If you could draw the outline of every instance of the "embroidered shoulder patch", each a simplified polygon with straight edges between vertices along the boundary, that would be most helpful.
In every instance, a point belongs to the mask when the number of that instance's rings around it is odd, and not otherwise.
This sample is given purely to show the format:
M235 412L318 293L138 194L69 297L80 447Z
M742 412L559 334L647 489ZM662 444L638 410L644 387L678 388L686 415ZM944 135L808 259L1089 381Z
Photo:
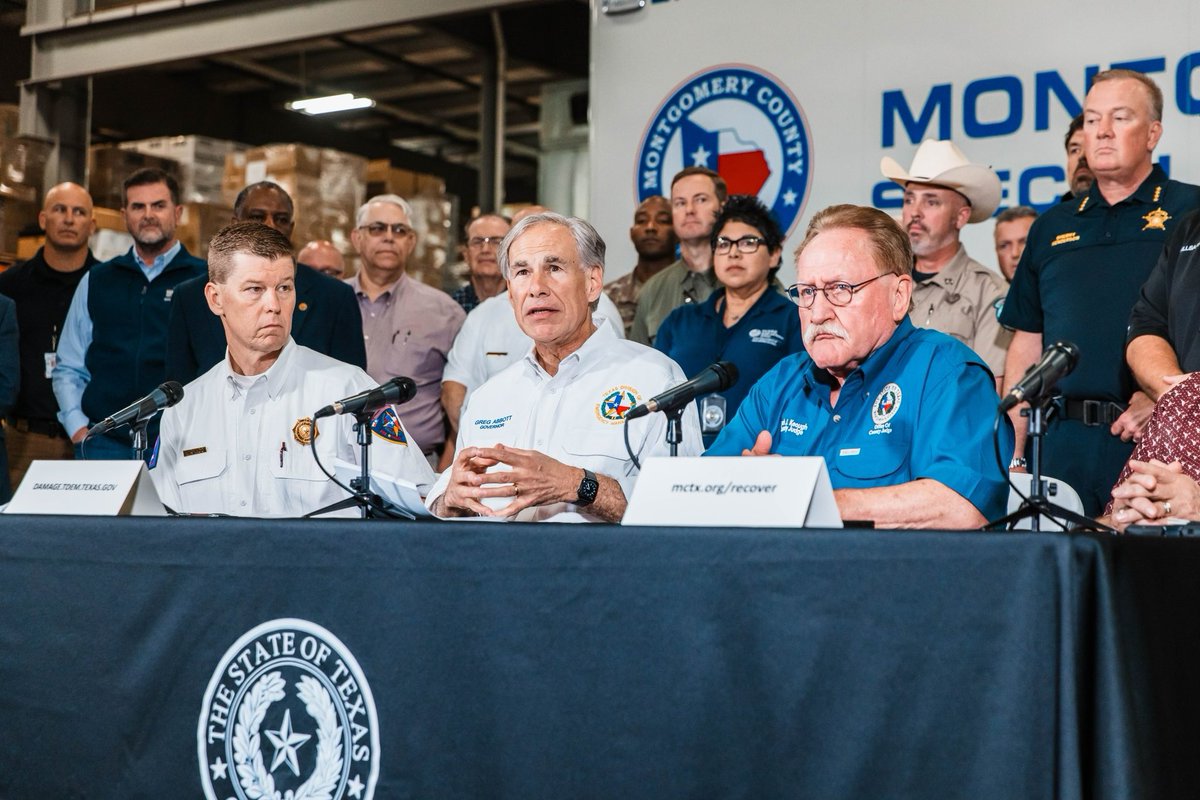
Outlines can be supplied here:
M408 442L399 418L393 407L387 406L375 414L371 421L371 429L374 434L390 442L407 446Z

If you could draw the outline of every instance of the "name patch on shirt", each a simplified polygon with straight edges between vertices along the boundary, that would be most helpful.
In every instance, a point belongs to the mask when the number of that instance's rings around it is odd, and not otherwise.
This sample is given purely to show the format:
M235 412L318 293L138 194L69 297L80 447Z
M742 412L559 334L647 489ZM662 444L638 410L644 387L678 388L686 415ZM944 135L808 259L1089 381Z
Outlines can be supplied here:
M798 436L802 436L809 427L807 423L800 422L790 418L783 418L780 424L780 432L792 434Z
M1060 234L1053 239L1051 243L1051 247L1067 243L1075 242L1080 240L1080 236L1075 232L1068 232Z
M605 423L614 425L621 424L630 410L641 402L640 394L632 387L625 385L620 385L606 390L595 408L595 413L598 420Z
M1200 249L1200 242L1187 245L1180 248L1180 253L1190 252L1195 250Z
M199 447L186 449L182 451L182 456L187 457L202 454L207 452L206 446Z
M748 332L753 343L764 344L772 346L779 346L783 341L784 337L780 332L774 329L753 329Z
M474 424L478 429L485 430L492 430L502 428L513 418L511 414L503 417L487 419L475 419Z

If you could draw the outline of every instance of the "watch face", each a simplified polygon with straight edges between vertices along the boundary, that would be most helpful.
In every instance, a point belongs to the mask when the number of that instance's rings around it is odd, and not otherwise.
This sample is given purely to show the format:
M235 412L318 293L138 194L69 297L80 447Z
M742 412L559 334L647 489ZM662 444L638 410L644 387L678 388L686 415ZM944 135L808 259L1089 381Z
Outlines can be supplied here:
M580 483L576 505L585 506L590 505L595 499L598 491L599 485L598 481L595 476L591 471L585 469L583 478Z

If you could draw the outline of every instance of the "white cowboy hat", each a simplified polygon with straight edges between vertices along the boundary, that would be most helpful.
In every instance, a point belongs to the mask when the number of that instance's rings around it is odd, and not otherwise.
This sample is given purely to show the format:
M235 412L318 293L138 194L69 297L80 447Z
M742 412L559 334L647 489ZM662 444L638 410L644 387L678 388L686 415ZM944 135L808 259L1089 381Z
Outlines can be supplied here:
M883 176L905 187L909 183L935 184L952 189L966 197L971 206L971 214L968 223L976 223L989 219L998 206L1001 196L1001 185L998 177L990 167L973 164L953 142L927 139L920 145L913 158L911 170L906 170L891 157L882 157L880 166Z

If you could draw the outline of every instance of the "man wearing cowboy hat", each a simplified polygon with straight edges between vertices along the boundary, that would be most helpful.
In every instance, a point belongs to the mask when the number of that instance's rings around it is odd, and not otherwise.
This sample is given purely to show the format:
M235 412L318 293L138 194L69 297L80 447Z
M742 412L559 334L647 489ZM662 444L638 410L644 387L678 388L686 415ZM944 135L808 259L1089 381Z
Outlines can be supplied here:
M893 159L885 156L881 162L882 174L905 188L901 225L909 237L914 254L912 308L909 315L915 325L947 332L976 351L991 369L999 387L1003 377L1005 357L1010 335L997 321L1007 288L998 274L968 256L960 240L960 231L965 225L989 219L998 205L1001 193L1000 181L991 168L974 164L950 141L925 140L917 150L910 170L905 170Z
M1033 225L1000 320L1015 330L1006 365L1007 389L1042 355L1043 347L1057 341L1073 341L1081 350L1078 367L1058 382L1059 397L1045 427L1044 472L1065 481L1078 491L1088 514L1098 514L1109 498L1109 491L1152 412L1154 400L1138 388L1124 362L1130 312L1166 243L1189 211L1200 206L1200 187L1169 180L1152 155L1162 135L1163 93L1146 74L1114 68L1095 75L1084 103L1084 156L1096 180L1088 190L1047 210ZM1017 434L1012 469L1023 469L1026 421L1016 416L1019 406L1012 411ZM1150 359L1142 352L1136 359L1147 365Z

